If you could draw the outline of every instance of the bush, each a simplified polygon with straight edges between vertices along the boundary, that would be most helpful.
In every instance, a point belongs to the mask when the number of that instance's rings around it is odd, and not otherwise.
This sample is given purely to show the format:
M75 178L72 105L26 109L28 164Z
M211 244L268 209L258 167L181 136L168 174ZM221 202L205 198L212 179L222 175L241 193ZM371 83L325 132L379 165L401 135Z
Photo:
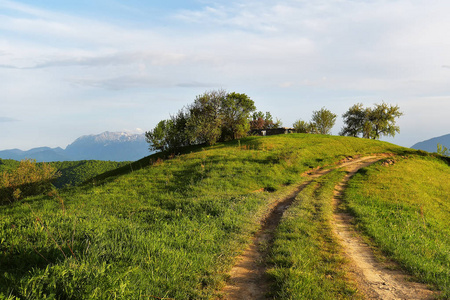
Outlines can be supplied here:
M52 180L56 179L59 175L56 168L53 167L49 164L44 163L38 166L34 160L22 160L17 168L13 170L5 171L1 174L0 181L0 203L13 202L24 198L30 196L42 194L50 191L53 187Z

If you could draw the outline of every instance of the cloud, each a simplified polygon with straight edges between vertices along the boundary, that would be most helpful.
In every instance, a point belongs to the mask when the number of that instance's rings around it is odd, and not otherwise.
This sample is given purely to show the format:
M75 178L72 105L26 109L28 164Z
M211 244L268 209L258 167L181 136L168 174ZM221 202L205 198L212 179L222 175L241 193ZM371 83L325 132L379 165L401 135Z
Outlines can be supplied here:
M107 89L112 90L121 90L135 88L140 88L144 87L149 88L160 88L173 86L173 84L168 80L143 76L122 76L120 77L109 78L103 79L88 79L82 78L69 80L73 83L77 85L82 86Z
M5 117L1 117L0 115L0 123L4 123L15 122L20 121L18 120L13 118Z
M196 81L192 81L190 82L179 83L175 85L178 87L184 87L189 88L202 87L206 88L218 86L218 84L209 83L205 83Z
M205 87L213 87L217 85L215 84L194 81L177 83L170 79L166 79L161 77L141 76L122 76L120 77L109 78L103 79L90 79L84 78L72 79L68 80L75 85L113 90L121 90L137 88L159 88L182 87L186 88Z
M112 54L99 54L95 56L80 55L75 53L66 58L60 59L52 57L44 58L45 62L26 67L22 67L10 65L0 65L0 68L27 69L38 69L56 67L71 67L75 66L90 67L101 67L116 66L134 64L144 64L160 66L169 65L175 65L180 63L185 59L184 55L173 53L141 52L119 52Z

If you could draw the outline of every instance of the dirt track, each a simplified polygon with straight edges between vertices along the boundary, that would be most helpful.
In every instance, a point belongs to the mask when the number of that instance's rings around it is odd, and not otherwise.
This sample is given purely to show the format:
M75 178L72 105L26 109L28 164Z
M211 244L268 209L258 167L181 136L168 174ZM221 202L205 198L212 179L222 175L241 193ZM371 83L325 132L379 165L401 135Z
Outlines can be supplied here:
M338 209L341 196L349 179L361 168L369 165L381 159L381 157L368 157L344 167L348 173L335 190L334 204L335 208L335 216L333 229L353 267L353 277L358 284L359 288L368 299L432 299L434 295L432 291L428 290L425 285L412 282L405 274L398 270L398 266L391 262L383 264L377 261L371 249L358 235L353 228L352 224L352 217L348 214Z
M336 209L333 231L341 243L353 269L352 276L357 283L360 290L367 299L431 299L433 295L425 286L407 281L407 277L399 271L389 270L384 266L377 262L370 248L363 243L352 228L350 216ZM297 195L316 178L328 174L331 170L317 169L305 174L309 179L300 185L295 191L285 198L274 203L263 223L261 230L255 235L251 244L237 260L237 264L232 268L228 284L223 291L225 298L230 300L239 299L265 299L270 284L265 276L265 266L264 261L267 253L267 246L273 238L274 233L285 211L292 203ZM339 203L341 194L350 178L361 168L370 165L386 156L371 156L354 159L350 158L339 163L334 168L344 168L348 173L342 181L336 188L334 202L336 208Z

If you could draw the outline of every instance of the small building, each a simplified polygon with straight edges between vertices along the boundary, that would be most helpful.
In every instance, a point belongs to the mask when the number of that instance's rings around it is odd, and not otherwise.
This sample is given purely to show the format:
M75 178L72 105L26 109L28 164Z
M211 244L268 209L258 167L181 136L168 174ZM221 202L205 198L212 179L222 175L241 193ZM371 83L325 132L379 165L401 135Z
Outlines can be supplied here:
M294 128L282 127L281 128L263 129L256 129L251 131L250 134L253 135L265 136L274 135L286 134L295 133L295 129Z

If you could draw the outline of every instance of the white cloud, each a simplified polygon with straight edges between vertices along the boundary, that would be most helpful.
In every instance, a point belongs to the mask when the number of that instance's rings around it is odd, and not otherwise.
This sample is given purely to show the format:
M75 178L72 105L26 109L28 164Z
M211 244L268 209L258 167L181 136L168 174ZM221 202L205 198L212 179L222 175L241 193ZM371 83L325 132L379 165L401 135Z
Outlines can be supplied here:
M279 117L283 119L283 109L291 108L285 114L290 117L297 110L311 108L304 103L313 98L319 107L352 100L400 100L407 106L409 100L450 96L449 80L450 46L448 39L450 2L439 0L428 2L411 0L383 1L322 0L318 1L289 0L279 1L206 1L202 8L178 11L172 11L170 15L157 16L160 24L143 19L136 23L99 21L95 18L43 9L13 1L0 0L0 29L2 36L0 43L0 88L3 94L0 110L6 115L13 116L19 105L29 112L47 114L50 108L62 111L69 107L89 120L90 116L82 115L87 103L91 112L99 114L107 107L119 115L125 109L134 110L137 119L144 119L146 99L153 104L161 99L177 99L169 101L162 100L151 116L166 118L168 113L177 111L173 103L188 102L201 90L217 88L242 89L268 110L273 109L279 110ZM440 110L450 110L450 104L442 101ZM436 106L422 108L431 115ZM159 120L151 119L149 127ZM135 17L143 17L137 11ZM280 99L275 102L270 97Z

